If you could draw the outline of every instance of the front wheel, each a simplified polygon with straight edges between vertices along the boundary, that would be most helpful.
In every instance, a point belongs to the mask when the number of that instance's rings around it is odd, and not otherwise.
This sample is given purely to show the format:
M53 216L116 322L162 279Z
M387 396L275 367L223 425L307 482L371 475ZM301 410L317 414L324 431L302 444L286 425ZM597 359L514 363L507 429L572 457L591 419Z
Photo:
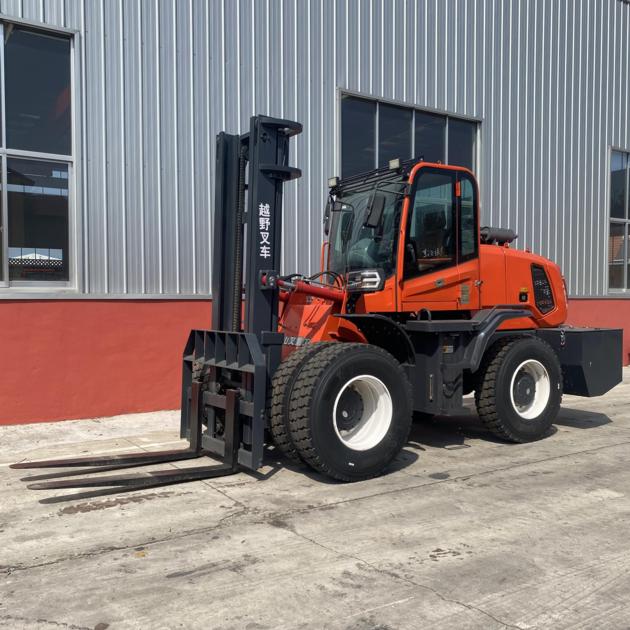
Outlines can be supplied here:
M292 389L289 407L291 438L302 459L316 470L339 480L352 481L370 478L379 475L399 452L407 440L411 424L411 390L406 374L398 362L390 354L378 347L366 344L348 343L335 343L311 357L303 367Z
M510 441L520 443L537 440L547 435L560 407L562 396L562 371L556 353L546 342L536 337L508 338L498 341L489 351L480 371L475 400L480 419L489 430L498 437Z

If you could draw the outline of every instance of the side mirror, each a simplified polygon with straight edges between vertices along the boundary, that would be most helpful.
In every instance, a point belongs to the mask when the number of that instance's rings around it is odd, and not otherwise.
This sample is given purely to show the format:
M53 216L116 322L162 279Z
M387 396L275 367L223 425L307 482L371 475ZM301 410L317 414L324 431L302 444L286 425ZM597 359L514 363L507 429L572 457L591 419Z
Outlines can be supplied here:
M368 208L368 213L364 225L366 227L376 228L380 225L382 218L386 201L385 196L379 193L374 193L370 201Z

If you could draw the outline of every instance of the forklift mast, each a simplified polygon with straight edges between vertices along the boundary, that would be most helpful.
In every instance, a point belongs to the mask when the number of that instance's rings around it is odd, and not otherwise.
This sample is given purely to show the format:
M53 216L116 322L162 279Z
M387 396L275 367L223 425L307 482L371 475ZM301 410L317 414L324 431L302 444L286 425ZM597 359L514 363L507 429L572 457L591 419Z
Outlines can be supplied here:
M278 293L274 280L279 274L281 254L283 184L302 175L300 170L289 166L289 138L302 132L302 124L260 115L251 118L249 132L240 136L222 132L217 136L212 288L212 331L191 331L184 355L180 435L203 450L224 458L229 457L232 447L239 465L256 470L261 464L263 455L266 394L271 376L280 362L283 334L278 332ZM226 389L238 390L239 402L234 419L240 429L228 426L226 407ZM225 443L227 435L234 440L234 445ZM198 436L203 424L207 429ZM199 379L203 375L203 388Z
M301 133L302 125L296 122L261 116L255 116L250 119L250 132L240 136L221 132L216 138L216 182L213 251L212 296L213 302L212 329L223 331L240 332L242 328L243 275L245 269L246 275L244 300L245 312L245 331L256 335L261 343L263 331L275 331L277 327L277 292L261 283L261 275L279 273L282 231L282 202L284 182L300 177L301 170L288 166L290 137ZM247 225L247 240L244 233Z

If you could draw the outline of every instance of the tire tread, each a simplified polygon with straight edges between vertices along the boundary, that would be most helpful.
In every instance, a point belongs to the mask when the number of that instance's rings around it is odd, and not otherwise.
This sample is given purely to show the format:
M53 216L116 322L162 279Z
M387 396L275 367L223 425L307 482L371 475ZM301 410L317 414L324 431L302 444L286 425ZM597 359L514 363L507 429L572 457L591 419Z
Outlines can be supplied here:
M291 437L294 445L302 459L318 472L342 481L355 481L354 477L342 474L332 468L322 460L313 444L313 439L310 427L309 416L314 393L319 381L327 371L342 354L353 351L357 348L365 348L367 344L359 343L335 343L313 356L304 367L295 383L291 394L289 406L289 422ZM369 348L398 364L392 355L378 346L369 345ZM404 371L399 368L408 393L408 400L412 397L411 387ZM377 471L372 474L362 476L361 480L378 476L381 471Z
M267 415L269 422L269 429L275 445L287 458L295 463L299 463L301 458L293 443L288 426L287 414L290 392L289 387L293 382L297 372L310 357L324 349L331 342L316 342L298 348L280 363L272 379L271 392L267 400Z
M500 416L497 411L496 401L497 397L497 381L498 373L505 360L507 355L513 346L525 339L531 340L554 352L550 345L538 337L510 336L499 340L491 346L486 355L479 370L478 386L475 392L475 402L478 414L484 426L494 435L503 440L518 443L524 443L524 439L518 436Z

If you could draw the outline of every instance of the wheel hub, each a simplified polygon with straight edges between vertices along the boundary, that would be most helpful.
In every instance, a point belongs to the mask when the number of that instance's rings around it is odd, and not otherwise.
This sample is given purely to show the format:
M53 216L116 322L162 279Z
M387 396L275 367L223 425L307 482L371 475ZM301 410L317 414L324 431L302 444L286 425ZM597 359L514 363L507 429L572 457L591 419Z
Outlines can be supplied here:
M514 402L520 407L529 405L534 401L536 390L536 384L534 379L531 375L524 371L521 371L516 377L513 389Z
M386 435L391 425L394 411L393 401L387 386L376 376L369 374L363 374L352 378L341 388L334 402L332 413L332 421L333 427L340 441L348 448L358 451L365 451L373 448L379 444Z
M547 407L551 396L551 380L547 369L539 360L531 358L524 361L514 370L509 390L512 406L518 415L525 420L533 420L539 417Z
M339 400L337 408L336 419L337 426L340 431L350 431L359 423L363 415L364 409L363 401L361 395L352 387L348 387L343 392Z

